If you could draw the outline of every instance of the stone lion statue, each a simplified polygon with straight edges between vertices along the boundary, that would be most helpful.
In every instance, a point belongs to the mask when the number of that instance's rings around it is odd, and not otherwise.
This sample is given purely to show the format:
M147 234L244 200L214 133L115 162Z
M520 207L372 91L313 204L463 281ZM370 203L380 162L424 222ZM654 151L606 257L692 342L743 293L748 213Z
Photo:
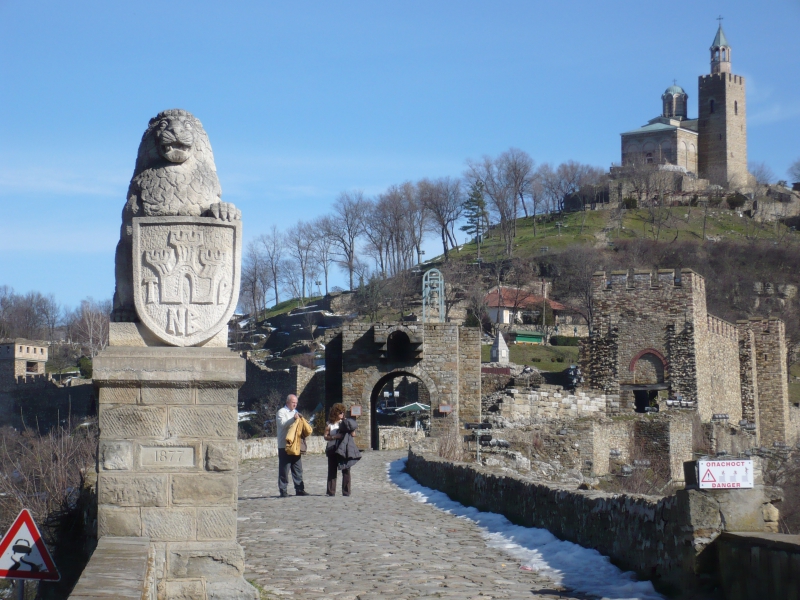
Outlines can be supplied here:
M149 216L208 216L229 221L241 219L241 212L232 204L220 201L221 192L209 139L200 121L185 110L174 109L161 112L151 119L140 143L134 173L129 186L126 203L123 210L120 240L117 247L115 269L116 283L112 321L133 322L138 321L134 304L132 274L132 223L134 217Z

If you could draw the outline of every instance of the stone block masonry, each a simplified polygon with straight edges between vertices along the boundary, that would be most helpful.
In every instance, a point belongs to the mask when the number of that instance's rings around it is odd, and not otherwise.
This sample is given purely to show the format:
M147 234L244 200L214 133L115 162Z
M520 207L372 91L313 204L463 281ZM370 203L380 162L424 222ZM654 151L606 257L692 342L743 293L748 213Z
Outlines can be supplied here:
M704 277L689 269L595 272L593 286L597 308L594 332L581 346L581 363L588 387L619 396L619 412L624 413L639 410L657 401L662 408L668 408L664 395L688 401L706 424L721 413L733 425L745 420L757 427L753 445L793 444L797 439L797 424L788 401L788 375L786 365L785 325L779 319L753 319L732 324L707 313Z
M430 398L432 431L434 436L448 422L479 421L481 417L480 332L477 328L461 327L453 323L351 323L334 332L329 332L326 338L326 405L341 401L348 408L355 405L360 406L362 410L357 441L367 447L378 449L380 437L374 412L382 389L395 379L404 377L419 381L420 397ZM450 413L440 411L439 406L450 406ZM454 415L454 420L445 420L448 414Z
M250 598L253 594L240 579L244 569L243 552L236 542L238 444L237 439L237 390L245 379L245 361L225 348L109 347L94 359L94 380L99 390L98 536L103 539L134 536L149 538L153 548L153 566L160 596L175 597L213 597L210 590L221 578L239 591L230 597ZM192 595L195 588L206 595Z

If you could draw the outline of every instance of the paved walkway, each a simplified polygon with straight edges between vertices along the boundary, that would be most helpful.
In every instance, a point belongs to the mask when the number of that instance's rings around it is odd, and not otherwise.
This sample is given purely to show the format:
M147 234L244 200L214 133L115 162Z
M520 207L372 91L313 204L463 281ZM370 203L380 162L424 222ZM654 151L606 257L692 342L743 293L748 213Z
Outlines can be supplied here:
M586 598L563 590L538 574L519 570L520 565L499 550L487 547L479 528L471 522L444 513L429 504L417 502L388 481L385 464L405 456L406 452L364 452L363 458L353 470L353 495L341 497L341 477L336 498L325 497L326 461L324 456L303 457L305 486L312 496L279 499L277 488L277 458L241 464L239 490L239 540L246 552L246 578L261 585L269 598L283 598L355 600L437 598L479 599Z

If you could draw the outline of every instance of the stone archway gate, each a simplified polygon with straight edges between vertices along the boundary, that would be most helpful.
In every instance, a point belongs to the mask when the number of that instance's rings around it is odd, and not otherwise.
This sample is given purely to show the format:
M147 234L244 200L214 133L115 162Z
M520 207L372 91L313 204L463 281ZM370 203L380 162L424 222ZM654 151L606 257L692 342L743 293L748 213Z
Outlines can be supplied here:
M440 406L449 405L457 423L479 421L481 417L480 329L460 326L453 323L420 323L416 322L382 323L351 323L326 335L326 405L341 402L348 408L355 405L362 406L362 416L359 423L360 445L367 448L372 446L371 401L374 389L385 376L394 372L411 375L422 381L430 393L432 424L441 423L445 414L439 411ZM396 332L403 332L414 348L413 356L399 359L393 358L389 348L390 336ZM438 429L433 426L434 435Z

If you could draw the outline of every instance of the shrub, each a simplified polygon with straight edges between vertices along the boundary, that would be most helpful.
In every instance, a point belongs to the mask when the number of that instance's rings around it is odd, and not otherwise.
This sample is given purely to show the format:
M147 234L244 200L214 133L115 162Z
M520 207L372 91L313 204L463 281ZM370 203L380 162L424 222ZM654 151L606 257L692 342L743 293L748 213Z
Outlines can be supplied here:
M555 335L550 337L550 344L554 346L579 346L580 338L568 336L560 335Z
M77 365L80 371L81 376L87 379L92 378L92 359L83 355L78 361Z
M636 198L630 197L628 197L623 199L623 205L625 209L635 209L638 207L638 203Z
M736 193L728 196L727 195L726 202L731 210L736 210L744 206L748 200L746 196L745 196L740 193Z

